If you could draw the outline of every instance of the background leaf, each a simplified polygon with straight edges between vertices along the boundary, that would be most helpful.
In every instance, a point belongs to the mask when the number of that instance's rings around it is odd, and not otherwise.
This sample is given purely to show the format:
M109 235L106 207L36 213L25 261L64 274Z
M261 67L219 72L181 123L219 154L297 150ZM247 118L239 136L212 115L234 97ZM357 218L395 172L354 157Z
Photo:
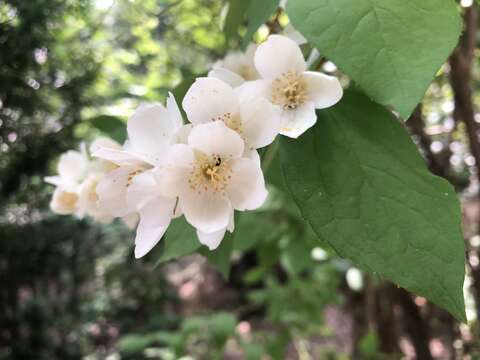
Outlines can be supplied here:
M157 261L157 265L161 263L187 255L188 255L196 251L201 245L198 240L194 228L189 224L188 224L184 217L179 217L181 218L174 219L170 225L164 237L157 246L161 246L161 254Z
M216 267L225 279L228 279L230 271L230 261L231 255L233 248L233 236L230 232L226 232L225 236L218 248L212 251L210 251L206 246L202 246L199 252L208 259L209 262Z
M318 123L299 140L283 139L281 149L282 165L288 187L303 215L309 222L319 237L328 242L343 257L347 257L364 269L377 273L413 292L426 297L448 310L459 319L465 320L463 293L462 289L464 278L464 243L460 227L460 211L457 197L452 187L444 180L429 173L419 153L405 130L390 112L359 94L346 92L344 98L335 108L320 112Z
M121 144L126 140L127 133L126 130L126 123L119 118L119 117L107 115L102 115L91 118L89 122L96 128Z
M254 1L251 1L247 12L248 24L247 31L244 37L243 46L246 47L250 41L253 35L258 29L261 25L265 23L272 15L278 7L280 0L263 0L259 1L258 0Z
M334 0L290 0L287 5L287 12L294 26L324 55L331 60L350 77L372 98L380 104L393 106L406 119L422 97L435 74L457 43L462 27L456 3L451 0Z
M228 12L226 16L224 28L227 43L238 34L238 29L241 24L245 18L248 9L251 2L250 0L230 0Z

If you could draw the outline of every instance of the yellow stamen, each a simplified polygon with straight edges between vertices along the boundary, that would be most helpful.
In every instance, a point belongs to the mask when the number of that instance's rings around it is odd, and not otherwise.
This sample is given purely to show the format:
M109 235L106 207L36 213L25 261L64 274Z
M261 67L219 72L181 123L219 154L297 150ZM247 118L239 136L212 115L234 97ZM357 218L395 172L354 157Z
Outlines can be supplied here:
M279 77L275 79L272 85L272 103L282 106L283 110L294 110L303 104L307 99L307 84L300 73L289 71L284 73Z

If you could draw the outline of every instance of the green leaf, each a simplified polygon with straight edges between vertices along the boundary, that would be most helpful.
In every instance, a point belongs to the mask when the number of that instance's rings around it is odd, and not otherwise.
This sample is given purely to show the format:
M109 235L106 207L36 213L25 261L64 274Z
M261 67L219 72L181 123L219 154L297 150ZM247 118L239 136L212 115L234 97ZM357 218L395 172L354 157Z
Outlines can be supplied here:
M157 265L168 261L174 259L194 253L201 245L198 240L194 228L189 224L188 224L184 217L181 217L173 220L168 229L164 238L160 241L159 245L161 248L161 254L157 261Z
M450 0L304 0L289 0L287 7L287 12L293 25L324 55L331 60L363 89L376 102L394 107L406 119L422 97L437 71L456 45L462 28L462 24L455 1Z
M460 225L461 221L459 202L453 189L445 180L431 174L404 128L390 112L360 94L346 92L342 101L334 108L320 112L317 125L297 140L283 139L280 151L287 186L303 215L320 238L328 242L340 256L348 258L363 269L379 274L405 288L424 297L445 308L459 319L465 321L464 301L462 289L464 278L464 243Z
M230 0L228 12L226 16L224 28L225 35L228 42L237 35L238 29L241 24L242 24L251 1L249 0Z
M231 255L233 248L233 234L227 232L219 247L211 252L207 247L203 246L200 250L199 253L206 257L210 263L216 267L225 279L228 279L230 271L230 261Z
M268 21L279 5L280 0L253 0L255 1L250 1L250 5L247 12L248 24L247 31L244 37L243 42L243 46L246 47L250 41L253 35L258 29L261 25Z
M152 339L148 335L138 334L132 334L121 337L117 344L118 348L121 353L128 354L139 354L152 343Z
M209 321L209 325L208 327L217 346L219 347L223 347L228 339L229 338L235 335L235 330L237 325L237 321L234 315L224 312L219 312L210 316Z
M92 118L88 120L93 126L113 139L122 144L126 139L127 134L126 131L126 123L122 121L119 117L107 115L101 115Z
M271 237L277 235L278 225L270 219L267 212L255 211L250 211L248 212L243 212L236 217L234 244L234 249L240 251L248 251L263 241L271 239Z

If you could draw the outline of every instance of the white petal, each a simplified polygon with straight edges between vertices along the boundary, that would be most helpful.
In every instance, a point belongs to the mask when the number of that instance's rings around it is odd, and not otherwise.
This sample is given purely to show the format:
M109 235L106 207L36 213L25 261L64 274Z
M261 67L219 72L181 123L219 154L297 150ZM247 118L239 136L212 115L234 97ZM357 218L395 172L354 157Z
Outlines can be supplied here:
M303 74L303 76L306 81L310 100L314 102L316 108L319 109L327 108L337 103L343 97L343 90L339 81L336 77L317 72L312 72L308 71Z
M82 215L88 214L99 219L104 218L111 218L110 213L105 211L98 206L98 196L96 190L97 185L101 179L101 175L96 174L92 174L87 177L81 184L79 188L78 195L79 196L78 203L78 213Z
M149 227L144 224L140 221L138 225L136 234L135 243L135 258L140 258L144 256L160 241L162 237L165 233L168 227L168 224L164 226L156 227Z
M92 156L106 160L111 162L120 166L125 165L133 165L138 164L136 165L144 164L148 160L144 158L137 154L126 150L116 149L108 147L97 146L94 152L92 152Z
M253 101L259 98L270 98L271 94L270 85L271 87L271 82L267 80L257 80L251 81L246 82L234 90L238 97L240 104L242 104L249 101Z
M185 192L180 199L180 206L188 222L200 231L207 233L215 232L227 227L229 223L229 219L232 208L230 203L227 198L218 192L206 191L199 193L193 190Z
M162 237L165 233L168 227L169 226L165 226L156 228L143 227L140 222L137 228L137 233L135 241L135 258L140 258L144 256L160 241Z
M234 220L234 211L232 210L230 214L229 222L227 228L227 230L231 233L233 232L235 227Z
M158 196L151 200L142 207L139 212L140 217L140 221L145 225L149 227L158 227L168 225L173 216L174 211L176 204L176 199L168 198L162 196Z
M235 73L234 72L222 67L217 67L213 69L208 73L208 77L213 78L219 79L233 87L235 87L239 86L245 82L245 80L239 75Z
M128 228L133 230L134 229L138 226L139 220L139 214L137 213L131 213L123 217L122 218L122 219L124 223Z
M242 158L247 158L254 161L259 164L260 167L261 161L260 156L257 150L255 149L248 149L246 148L243 155L242 154Z
M259 164L253 160L243 158L232 161L232 177L227 189L228 196L233 206L236 210L253 210L259 208L265 201L268 194L265 185L263 174Z
M284 29L283 31L284 35L293 40L296 44L301 45L307 43L307 41L305 37L296 29L289 23Z
M219 79L206 77L202 78L197 78L194 84L190 87L185 96L182 104L190 122L194 124L199 124L214 121L228 113L233 115L238 113L238 100L231 86Z
M127 123L127 129L129 138L133 151L149 157L154 158L161 156L169 146L173 135L177 130L175 119L172 119L167 109L160 104L142 104L129 119Z
M242 103L241 110L241 114L243 134L242 134L248 147L256 149L266 146L272 143L277 135L279 134L281 122L281 111L279 107L273 105L265 99L261 98L251 102Z
M149 201L153 198L159 195L159 187L157 183L155 174L153 170L148 170L133 177L130 185L127 190L126 198L128 207L132 209L139 209L145 205Z
M78 151L70 150L60 156L57 168L60 177L70 181L78 181L82 179L85 175L88 165L88 160L84 154Z
M244 150L244 143L239 134L229 128L222 121L218 121L195 126L192 130L188 138L188 144L192 147L208 155L216 154L217 155L224 158L236 158L240 157Z
M251 42L247 47L244 54L245 59L253 66L254 64L254 59L255 53L258 47L257 43Z
M160 240L166 231L171 220L175 204L175 200L162 197L157 197L145 205L139 212L140 218L135 241L135 257L140 258L150 251Z
M259 46L255 54L255 65L258 71L263 78L272 79L277 77L286 72L290 71L302 73L306 70L306 63L299 46L292 40L287 37L280 35L271 35L264 43Z
M98 197L98 202L99 206L102 210L111 214L112 216L119 217L125 216L136 209L127 206L126 196L128 187L129 177L137 168L130 166L124 166L126 167L121 167L114 170L105 175L101 181L97 185L96 190Z
M310 52L310 53L307 60L307 68L311 68L317 61L320 57L321 55L319 51L315 48Z
M77 181L73 181L63 178L59 176L50 176L43 178L45 182L56 186L68 192L77 192L79 187L79 183Z
M198 230L197 231L197 236L199 240L200 243L206 246L211 250L215 250L220 244L223 239L227 229L225 228L224 228L220 230L212 233L205 233Z
M193 165L195 160L193 151L189 146L182 144L176 144L171 147L165 156L165 161L161 168L156 173L156 177L158 185L162 194L171 197L176 197L183 193L188 186L188 182Z
M187 144L188 140L188 137L190 133L193 128L193 124L189 123L191 124L186 124L180 127L177 132L175 136L174 143L181 144Z
M309 101L304 104L298 108L294 110L284 110L282 113L283 119L280 134L293 138L297 138L316 123L317 119L317 116L315 112L315 106L313 102Z
M113 149L120 150L123 148L122 147L119 143L112 139L105 137L102 137L98 138L92 142L89 148L89 152L92 154L94 153L101 148L108 148Z
M207 233L197 230L197 236L200 243L206 246L211 250L213 250L217 248L223 239L227 229L231 234L234 230L234 211L232 210L230 214L230 218L229 223L227 227L218 231L211 233Z
M171 122L174 128L172 132L177 131L178 131L179 128L183 126L183 118L180 110L174 96L171 92L169 92L169 96L167 97L166 104L167 110L169 114Z
M60 188L56 188L53 194L50 204L51 209L54 213L63 215L72 214L77 210L78 204L78 194L74 192L67 192Z

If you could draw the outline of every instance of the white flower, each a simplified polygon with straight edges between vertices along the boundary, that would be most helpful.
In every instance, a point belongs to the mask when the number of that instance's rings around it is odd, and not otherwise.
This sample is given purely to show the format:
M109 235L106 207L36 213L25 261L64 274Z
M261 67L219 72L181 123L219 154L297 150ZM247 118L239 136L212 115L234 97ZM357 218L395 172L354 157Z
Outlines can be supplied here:
M226 229L233 230L233 210L249 210L258 208L264 203L267 193L262 171L258 162L242 157L244 150L244 143L239 135L228 127L221 121L217 121L195 126L188 137L188 144L178 144L173 146L166 157L160 178L162 191L172 197L178 197L180 207L188 222L198 230L199 240L211 249L217 248Z
M316 123L317 118L315 110L332 106L340 100L343 94L342 88L337 78L317 72L306 71L307 66L299 46L292 40L282 35L270 35L266 42L260 45L255 54L255 66L263 79L245 83L236 90L245 97L249 96L254 98L260 96L265 96L274 104L279 105L282 109L282 121L280 134L295 138L299 136Z
M144 204L137 204L132 201L127 202L127 192L134 179L139 175L159 164L168 149L177 139L184 129L182 117L174 98L171 94L167 100L167 107L157 103L151 104L142 104L129 119L127 123L128 139L124 145L123 150L99 145L93 150L93 156L101 158L115 163L118 167L106 175L99 184L97 191L101 207L116 217L122 217L138 210Z
M44 181L62 188L70 193L76 192L80 183L85 177L89 168L89 164L90 164L85 144L82 143L80 147L80 151L70 150L62 154L59 159L57 165L57 171L58 175L46 177Z
M176 141L176 135L181 130L183 123L182 117L179 109L172 94L167 99L167 108L158 103L141 104L139 107L129 119L127 125L128 140L124 145L123 149L113 149L108 146L97 146L92 155L112 162L120 166L127 165L139 165L140 167L149 168L159 164L163 155L170 145Z
M64 215L74 214L77 210L78 206L78 195L76 191L69 191L65 190L60 187L57 187L54 192L50 203L50 207L53 212L57 214Z
M105 211L116 217L125 217L138 211L140 217L135 240L135 256L138 258L143 256L154 247L164 234L172 218L180 213L175 197L168 198L161 194L157 185L155 166L160 165L166 152L172 144L185 141L191 126L183 126L182 117L174 98L171 94L168 99L166 108L159 104L145 104L140 106L130 118L127 123L128 139L123 149L113 149L103 146L98 147L93 155L116 163L118 167L106 175L97 186L100 207Z
M92 173L85 178L80 185L78 189L78 200L76 214L79 218L88 215L92 217L95 221L104 223L108 223L113 220L113 216L107 211L99 207L98 201L97 188L98 184L105 175L105 173Z
M245 52L241 52L237 51L229 53L224 59L217 62L213 65L213 69L209 72L208 76L222 80L234 87L238 86L245 82L259 79L260 77L254 65L254 55L257 48L257 44L250 43Z
M112 219L111 215L103 211L98 207L96 189L98 183L105 173L111 170L114 164L101 160L91 160L83 143L79 151L71 150L61 155L57 166L58 176L46 177L45 181L56 186L50 205L53 212L60 214L73 214L82 219L86 214L98 221L107 222ZM92 144L91 148L94 148L100 144L107 144L111 147L121 148L119 144L110 139L104 138L99 138Z
M269 145L275 138L278 134L280 129L280 109L272 104L266 99L261 97L257 98L245 97L241 94L237 94L231 86L221 80L213 78L198 78L188 91L183 100L183 107L190 121L195 125L216 121L222 121L225 125L239 134L245 143L245 150L249 153L256 149ZM219 141L215 139L211 141Z

